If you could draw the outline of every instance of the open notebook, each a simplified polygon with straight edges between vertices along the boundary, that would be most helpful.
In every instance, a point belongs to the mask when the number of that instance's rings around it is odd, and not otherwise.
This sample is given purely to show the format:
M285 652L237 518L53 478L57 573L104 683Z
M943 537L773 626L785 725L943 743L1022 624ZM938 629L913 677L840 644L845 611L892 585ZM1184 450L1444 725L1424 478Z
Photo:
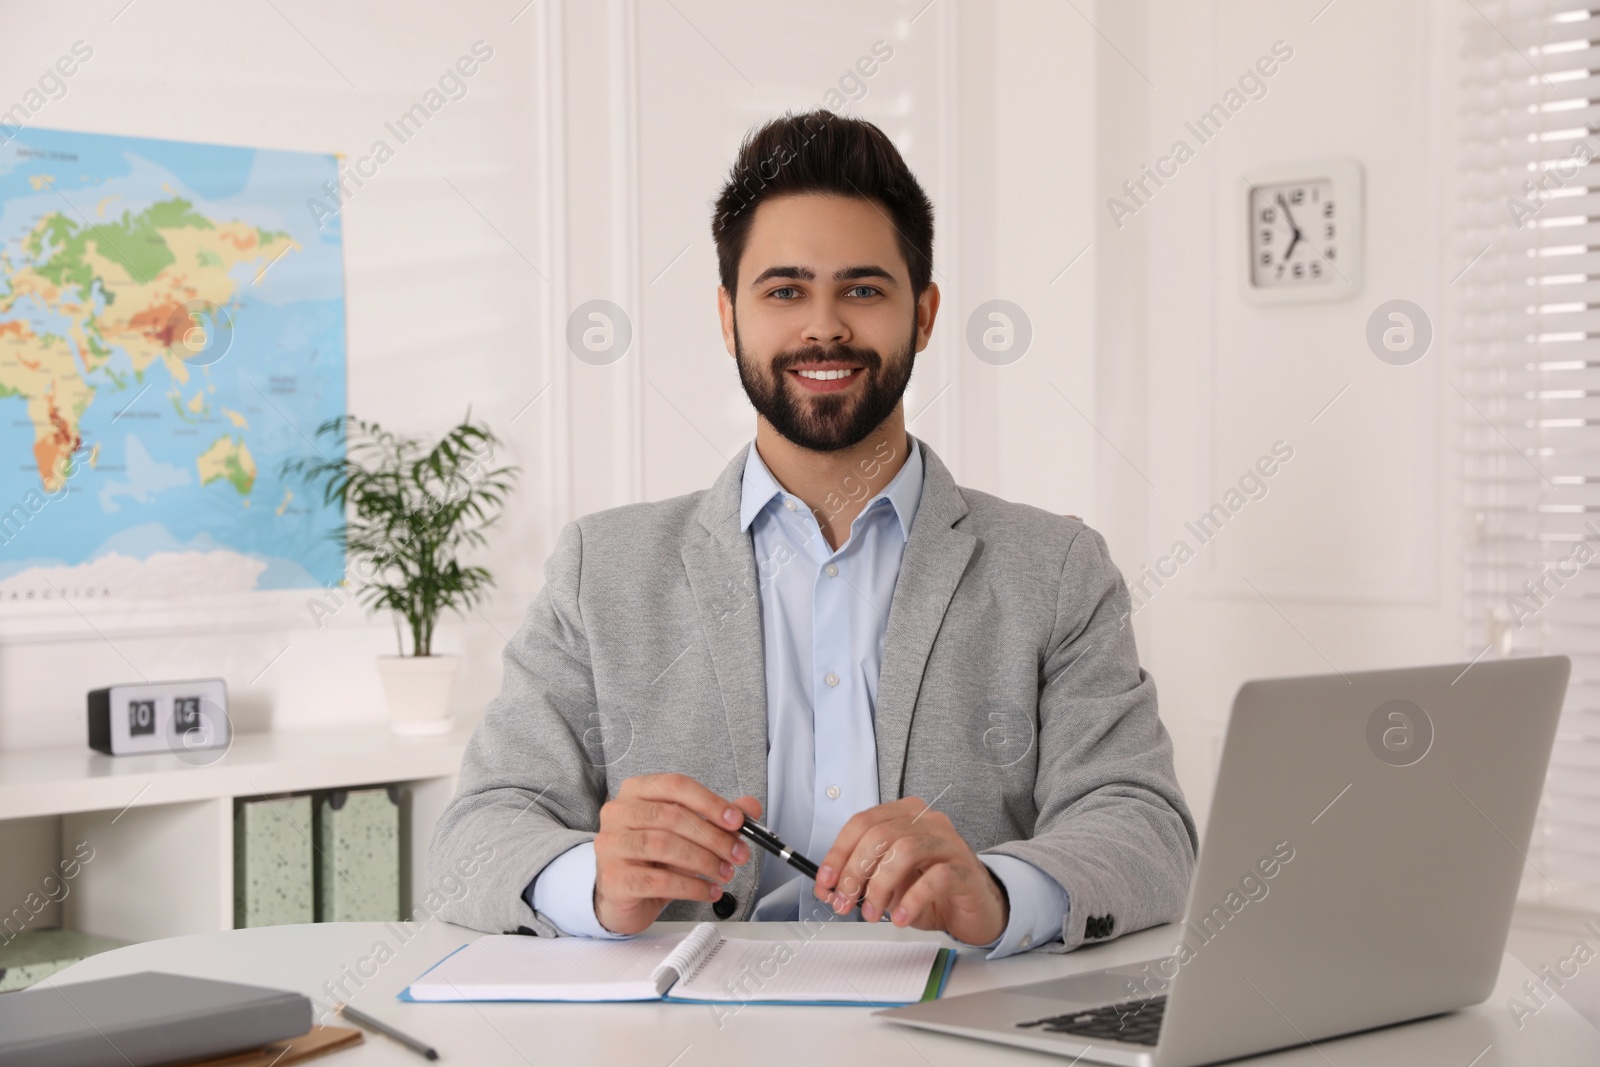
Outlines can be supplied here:
M618 941L573 937L547 938L518 935L487 935L446 956L399 994L400 999L414 1001L671 1001L709 1003L767 1003L900 1005L938 998L953 962L955 954L930 942L723 939L715 923L702 923L686 934L654 935Z

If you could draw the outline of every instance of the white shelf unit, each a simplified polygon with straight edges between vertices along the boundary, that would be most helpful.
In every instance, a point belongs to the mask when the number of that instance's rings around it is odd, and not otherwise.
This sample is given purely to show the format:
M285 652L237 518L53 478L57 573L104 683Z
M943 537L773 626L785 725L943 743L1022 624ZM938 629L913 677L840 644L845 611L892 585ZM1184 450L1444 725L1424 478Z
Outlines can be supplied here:
M313 732L236 734L232 747L214 763L198 767L171 753L110 757L84 747L0 752L0 834L12 820L60 819L60 859L71 859L82 841L94 852L69 881L46 859L33 882L52 874L67 888L61 903L61 925L88 933L136 941L233 928L233 807L235 799L388 784L404 785L401 905L405 916L426 893L426 848L440 813L453 794L462 752L472 730L464 725L451 734L414 738L396 737L385 727Z

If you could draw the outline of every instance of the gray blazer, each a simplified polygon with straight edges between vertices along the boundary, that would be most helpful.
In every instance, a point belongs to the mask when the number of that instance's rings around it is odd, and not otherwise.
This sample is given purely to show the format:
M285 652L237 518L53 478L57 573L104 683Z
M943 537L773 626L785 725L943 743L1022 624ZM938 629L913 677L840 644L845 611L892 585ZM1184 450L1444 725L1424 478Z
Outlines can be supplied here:
M924 487L894 590L874 712L880 799L916 795L946 814L974 851L1013 856L1038 866L1071 894L1062 940L1042 947L1053 952L1180 918L1197 848L1196 828L1174 775L1171 740L1159 718L1153 680L1137 661L1127 589L1100 535L1077 520L960 487L924 441ZM722 796L767 798L766 700L757 565L751 538L738 524L745 449L707 491L605 510L566 524L545 567L546 582L503 652L504 684L465 749L457 792L437 823L427 859L441 918L476 929L557 936L558 928L526 904L522 890L558 854L595 836L600 806L631 776L670 771L688 774ZM761 863L773 861L758 850L728 886L738 905L728 918L744 919L753 907ZM661 919L717 921L711 903L674 901Z

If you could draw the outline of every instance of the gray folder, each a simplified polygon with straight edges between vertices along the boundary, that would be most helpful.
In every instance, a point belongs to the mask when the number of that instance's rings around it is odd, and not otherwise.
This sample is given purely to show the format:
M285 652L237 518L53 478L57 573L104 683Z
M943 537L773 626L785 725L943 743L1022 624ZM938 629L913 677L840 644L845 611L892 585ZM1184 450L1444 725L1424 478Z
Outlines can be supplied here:
M244 1051L309 1032L314 1022L311 1001L301 993L157 972L143 972L67 985L49 979L29 989L0 996L0 1067L147 1067Z

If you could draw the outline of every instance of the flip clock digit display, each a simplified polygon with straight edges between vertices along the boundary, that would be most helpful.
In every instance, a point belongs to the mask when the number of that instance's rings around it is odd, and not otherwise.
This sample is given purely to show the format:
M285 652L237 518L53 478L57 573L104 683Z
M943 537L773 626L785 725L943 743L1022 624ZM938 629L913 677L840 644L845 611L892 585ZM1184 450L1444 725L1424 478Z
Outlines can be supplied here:
M231 741L231 722L228 715L226 685L221 678L184 681L128 684L93 690L88 693L88 737L91 748L112 755L160 752L182 753L226 747Z

